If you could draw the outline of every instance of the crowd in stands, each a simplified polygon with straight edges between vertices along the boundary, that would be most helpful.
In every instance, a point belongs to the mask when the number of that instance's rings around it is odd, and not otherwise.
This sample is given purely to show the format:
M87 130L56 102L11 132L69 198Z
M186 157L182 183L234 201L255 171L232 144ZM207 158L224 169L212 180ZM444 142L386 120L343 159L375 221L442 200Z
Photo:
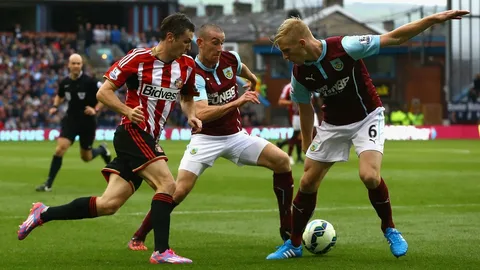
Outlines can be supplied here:
M115 25L93 25L87 23L85 27L81 26L77 34L63 33L36 33L22 32L20 26L15 27L15 32L0 32L0 129L19 129L60 128L60 121L66 112L66 102L61 106L59 112L52 116L48 114L49 109L57 92L59 81L68 75L68 57L74 52L86 53L85 49L94 43L112 43L117 44L125 51L138 47L148 47L156 45L158 37L158 29L149 31L135 36L129 35L122 26L122 29ZM97 116L99 127L108 128L115 127L120 121L120 115L104 108ZM178 103L171 115L168 126L187 127L187 120L181 111ZM245 106L243 110L243 118L244 126L258 125L254 111ZM88 62L84 64L84 72L91 75L95 75ZM118 89L117 94L121 100L125 100L126 88Z

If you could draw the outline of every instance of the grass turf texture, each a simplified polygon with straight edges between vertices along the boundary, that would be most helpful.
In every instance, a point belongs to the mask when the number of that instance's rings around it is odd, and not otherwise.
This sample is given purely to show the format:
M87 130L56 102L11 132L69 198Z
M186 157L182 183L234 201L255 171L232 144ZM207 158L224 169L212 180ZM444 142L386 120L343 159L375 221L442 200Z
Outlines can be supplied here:
M275 197L272 190L272 173L264 168L238 167L226 160L220 160L200 178L193 192L173 213L170 243L177 253L192 259L195 264L186 266L151 265L147 262L153 246L152 235L146 240L150 251L129 251L126 245L149 208L153 192L145 183L116 215L89 220L71 221L54 221L36 229L23 241L18 241L16 233L19 224L26 218L32 202L41 201L49 205L65 204L78 197L94 195L100 196L106 184L99 171L103 165L100 157L89 164L81 162L77 143L67 152L52 193L37 193L33 189L46 178L55 143L0 143L0 185L2 189L0 215L0 269L174 269L420 269L477 269L480 264L478 249L480 242L480 141L418 141L390 142L386 143L382 174L390 190L395 223L410 245L408 256L397 259L392 256L379 227L380 222L369 202L367 192L358 177L358 159L352 153L350 162L335 164L321 186L317 208L313 217L329 220L337 229L338 241L336 246L328 255L314 256L304 249L304 258L281 261L266 261L265 257L280 244L278 217ZM170 159L169 166L175 176L186 142L167 141L162 144ZM294 165L295 185L297 189L302 171L302 165Z

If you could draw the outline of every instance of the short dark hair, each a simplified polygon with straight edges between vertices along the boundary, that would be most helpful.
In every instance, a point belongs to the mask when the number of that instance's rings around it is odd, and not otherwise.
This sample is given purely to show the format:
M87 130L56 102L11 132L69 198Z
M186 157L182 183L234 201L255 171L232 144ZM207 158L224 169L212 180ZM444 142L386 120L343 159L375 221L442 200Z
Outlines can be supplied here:
M302 17L300 11L296 9L290 9L287 13L287 19L294 17L300 18L301 19Z
M199 37L203 37L207 31L211 29L220 32L224 32L224 31L219 25L212 23L205 23L207 24L203 24L199 29L198 34Z
M168 32L172 33L174 36L176 38L183 34L186 30L190 30L191 32L195 32L195 27L191 20L183 13L174 13L164 18L160 26L160 32L159 39L163 41L166 37Z

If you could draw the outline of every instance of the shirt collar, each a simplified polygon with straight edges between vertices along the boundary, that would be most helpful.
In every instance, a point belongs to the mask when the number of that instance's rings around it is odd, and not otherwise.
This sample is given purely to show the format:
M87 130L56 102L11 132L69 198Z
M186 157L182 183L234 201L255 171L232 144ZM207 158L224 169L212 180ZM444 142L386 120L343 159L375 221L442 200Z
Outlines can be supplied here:
M207 67L199 60L198 55L197 55L195 59L195 62L204 70L208 72L214 72L218 66L219 64L219 63L218 61L214 68L211 68Z
M315 61L304 62L305 65L312 65L320 62L325 57L327 50L327 45L325 40L320 40L322 44L322 51L320 57Z

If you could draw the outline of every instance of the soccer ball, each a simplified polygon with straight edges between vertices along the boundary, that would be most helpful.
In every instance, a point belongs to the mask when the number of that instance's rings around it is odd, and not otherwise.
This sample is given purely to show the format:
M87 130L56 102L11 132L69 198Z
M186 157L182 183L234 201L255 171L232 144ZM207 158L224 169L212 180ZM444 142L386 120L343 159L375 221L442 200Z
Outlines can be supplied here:
M314 254L324 254L330 251L330 250L336 243L337 238L335 229L332 224L327 221L319 219L311 220L307 225L303 235L303 244L307 250Z

